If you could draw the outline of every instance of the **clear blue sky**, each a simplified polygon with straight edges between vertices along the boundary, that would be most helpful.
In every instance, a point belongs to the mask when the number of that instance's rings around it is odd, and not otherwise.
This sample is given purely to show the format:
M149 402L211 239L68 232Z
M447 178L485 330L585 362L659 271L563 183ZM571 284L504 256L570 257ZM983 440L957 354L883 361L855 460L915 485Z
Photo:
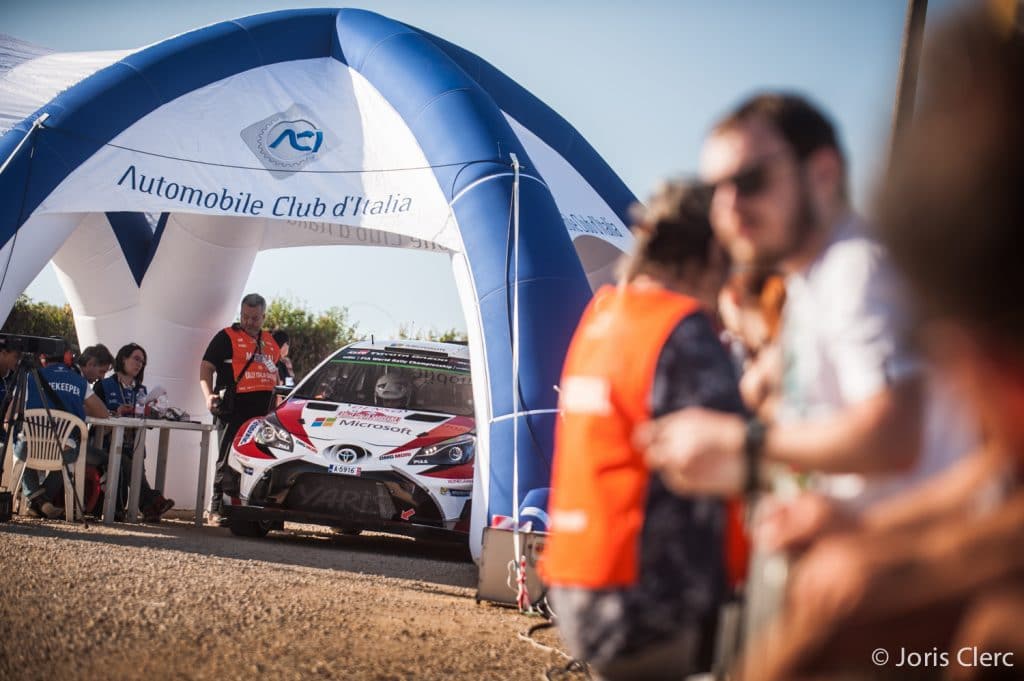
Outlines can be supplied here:
M797 89L825 106L839 127L850 160L854 201L862 209L869 205L872 180L883 158L888 136L905 8L903 0L748 2L722 1L622 2L555 0L508 3L465 0L367 0L346 5L366 8L432 32L474 52L498 67L559 112L588 139L641 200L661 177L694 170L703 134L714 119L744 95L763 87ZM271 250L259 256L247 287L269 296L290 296L318 309L345 304L365 332L392 334L400 323L437 328L465 328L446 258L386 249L352 248ZM175 0L170 2L22 0L0 8L0 31L61 51L135 48L213 22L288 7L314 7L328 4L261 0ZM49 267L26 292L34 298L60 302L65 299ZM956 0L931 0L928 23L947 12ZM332 286L323 287L323 271L336 272Z

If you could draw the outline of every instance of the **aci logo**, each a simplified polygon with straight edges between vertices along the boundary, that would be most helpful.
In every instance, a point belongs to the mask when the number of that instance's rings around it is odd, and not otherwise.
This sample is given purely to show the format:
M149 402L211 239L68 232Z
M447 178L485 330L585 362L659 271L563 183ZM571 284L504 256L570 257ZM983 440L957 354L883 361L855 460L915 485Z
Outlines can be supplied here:
M314 116L303 107L297 104L284 111L270 116L242 130L240 134L243 141L267 169L273 171L276 177L283 178L303 168L314 160L325 150L324 143L329 136L323 128L317 124Z
M311 122L304 120L284 121L272 127L270 131L273 138L276 134L275 141L269 145L269 149L274 150L284 141L288 142L289 147L282 147L282 150L277 152L277 156L283 161L287 161L289 156L295 156L294 152L318 152L323 140L323 134L321 130L317 130ZM312 146L299 141L313 137ZM300 129L304 127L309 127L300 132L296 133L296 129Z

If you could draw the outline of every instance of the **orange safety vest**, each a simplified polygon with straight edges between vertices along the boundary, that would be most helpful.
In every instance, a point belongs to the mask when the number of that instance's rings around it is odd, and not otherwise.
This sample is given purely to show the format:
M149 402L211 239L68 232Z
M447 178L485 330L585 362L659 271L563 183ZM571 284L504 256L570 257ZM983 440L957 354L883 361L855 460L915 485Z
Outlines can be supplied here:
M635 426L651 418L651 392L659 356L668 337L684 318L702 308L697 300L663 289L617 288L606 286L599 290L584 313L568 350L561 381L559 404L561 415L556 424L551 496L549 501L550 533L540 568L549 584L595 588L625 587L638 581L639 552L650 473L641 452L633 448L630 440Z
M280 350L273 338L267 331L261 331L261 352L249 363L249 359L257 349L257 340L239 327L232 326L223 329L231 341L232 353L232 380L237 380L236 393L264 392L273 391L278 381L277 362L280 358ZM237 373L248 363L244 376L239 377Z

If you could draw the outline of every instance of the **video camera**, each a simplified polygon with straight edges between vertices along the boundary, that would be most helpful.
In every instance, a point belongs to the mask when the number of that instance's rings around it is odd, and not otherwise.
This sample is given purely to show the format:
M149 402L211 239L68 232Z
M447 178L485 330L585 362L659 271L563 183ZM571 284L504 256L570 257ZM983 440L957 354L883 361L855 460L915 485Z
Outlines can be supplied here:
M42 355L48 357L60 356L64 354L66 347L64 339L57 337L42 337L0 333L0 350L8 350L36 356Z

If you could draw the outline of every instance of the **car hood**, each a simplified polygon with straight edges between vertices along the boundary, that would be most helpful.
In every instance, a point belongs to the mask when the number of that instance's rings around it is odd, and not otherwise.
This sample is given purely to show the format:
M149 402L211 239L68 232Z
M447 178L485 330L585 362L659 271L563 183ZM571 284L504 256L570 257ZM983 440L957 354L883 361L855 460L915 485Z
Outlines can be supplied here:
M440 413L297 399L286 402L275 412L282 426L295 436L318 450L330 444L340 442L365 445L391 452L427 446L474 430L474 420L469 417Z

